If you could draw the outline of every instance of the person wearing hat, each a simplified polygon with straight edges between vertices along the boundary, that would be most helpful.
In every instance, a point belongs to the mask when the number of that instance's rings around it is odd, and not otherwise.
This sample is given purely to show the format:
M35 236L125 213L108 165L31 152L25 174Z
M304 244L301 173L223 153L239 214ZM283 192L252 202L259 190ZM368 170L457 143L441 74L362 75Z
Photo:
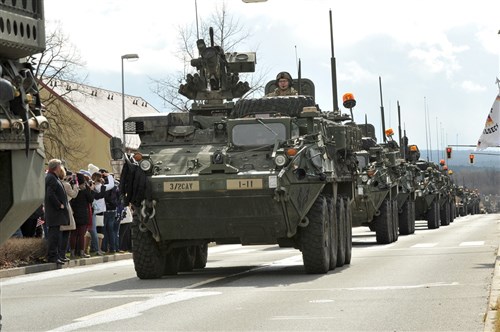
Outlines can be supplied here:
M279 72L276 78L276 83L275 83L277 87L273 92L267 94L265 97L288 96L293 95L297 95L298 93L292 86L293 81L291 75L287 72Z

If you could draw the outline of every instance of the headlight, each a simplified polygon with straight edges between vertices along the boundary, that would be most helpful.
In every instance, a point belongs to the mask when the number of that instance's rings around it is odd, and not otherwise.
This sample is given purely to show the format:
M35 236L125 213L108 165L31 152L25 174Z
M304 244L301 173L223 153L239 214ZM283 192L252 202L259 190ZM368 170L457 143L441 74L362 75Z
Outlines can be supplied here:
M369 178L367 174L363 174L361 177L362 182L367 182Z
M143 159L139 164L140 168L145 172L149 171L152 167L152 165L151 161L147 159Z
M287 162L287 157L285 155L279 154L275 157L274 161L276 165L276 166L280 167L284 166Z

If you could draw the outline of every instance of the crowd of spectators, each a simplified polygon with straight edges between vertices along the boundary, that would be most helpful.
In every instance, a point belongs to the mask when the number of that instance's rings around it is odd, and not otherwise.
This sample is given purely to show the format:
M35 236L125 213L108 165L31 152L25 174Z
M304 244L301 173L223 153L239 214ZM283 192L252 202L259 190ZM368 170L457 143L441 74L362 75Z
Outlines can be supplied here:
M131 250L130 235L130 224L132 220L130 208L123 205L119 190L119 179L105 169L89 164L88 169L75 172L66 169L60 160L55 159L50 161L46 176L45 201L25 222L22 226L13 236L18 237L43 237L47 239L49 251L47 257L47 261L63 264L71 259L86 258L97 255L113 254Z

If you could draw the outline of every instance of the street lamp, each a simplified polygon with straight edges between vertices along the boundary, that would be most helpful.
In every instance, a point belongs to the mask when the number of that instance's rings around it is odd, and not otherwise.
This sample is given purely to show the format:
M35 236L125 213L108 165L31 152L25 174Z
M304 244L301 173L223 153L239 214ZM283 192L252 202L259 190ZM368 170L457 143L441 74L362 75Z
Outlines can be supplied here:
M125 126L124 122L125 118L125 107L124 86L124 59L137 59L139 58L138 54L126 54L121 56L121 70L122 90L122 136L124 149L126 147L125 142Z

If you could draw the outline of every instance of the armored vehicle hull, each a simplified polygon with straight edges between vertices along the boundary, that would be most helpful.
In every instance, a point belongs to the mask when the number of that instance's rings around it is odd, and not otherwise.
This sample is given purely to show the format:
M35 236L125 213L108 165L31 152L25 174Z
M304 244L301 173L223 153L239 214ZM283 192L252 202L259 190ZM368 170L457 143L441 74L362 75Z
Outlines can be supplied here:
M44 195L44 161L45 157L42 136L42 132L49 127L47 120L42 114L37 85L31 64L20 58L32 55L41 52L45 49L45 38L43 4L42 0L2 2L0 6L0 18L1 22L0 37L0 182L2 186L0 193L0 244L7 240L37 208L42 204Z

